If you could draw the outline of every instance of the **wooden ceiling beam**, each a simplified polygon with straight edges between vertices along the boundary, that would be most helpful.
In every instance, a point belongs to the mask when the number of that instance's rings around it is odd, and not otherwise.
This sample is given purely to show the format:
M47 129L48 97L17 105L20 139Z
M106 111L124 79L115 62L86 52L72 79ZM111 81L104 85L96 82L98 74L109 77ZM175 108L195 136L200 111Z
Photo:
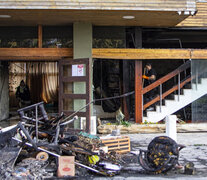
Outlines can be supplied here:
M191 52L191 59L207 59L207 49L192 49Z
M108 49L93 49L92 54L93 54L93 58L113 59L138 59L136 60L141 59L139 60L146 59L190 59L190 56L191 54L189 49L110 49L106 48Z
M102 59L115 59L142 60L153 59L151 60L161 59L165 60L170 59L207 59L207 50L205 49L112 49L108 48L102 49L98 48L94 48L93 50L92 48L92 56L93 58ZM21 61L31 60L54 61L59 60L62 58L73 58L73 49L71 48L0 48L0 60L23 60Z
M73 49L71 48L0 48L0 60L26 60L41 60L46 61L44 60L50 61L59 60L62 58L67 57L72 58L73 56Z

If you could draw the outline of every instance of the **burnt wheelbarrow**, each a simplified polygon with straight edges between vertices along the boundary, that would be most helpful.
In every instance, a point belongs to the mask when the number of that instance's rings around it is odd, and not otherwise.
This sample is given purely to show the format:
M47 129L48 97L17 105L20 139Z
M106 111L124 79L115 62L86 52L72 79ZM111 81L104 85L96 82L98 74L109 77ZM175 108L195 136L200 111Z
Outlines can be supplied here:
M179 155L179 151L185 147L184 145L180 145L175 142L174 140L169 137L165 136L158 136L153 139L149 144L147 150L142 150L141 148L138 157L138 161L141 166L146 172L155 174L164 173L170 170L175 167L178 163Z

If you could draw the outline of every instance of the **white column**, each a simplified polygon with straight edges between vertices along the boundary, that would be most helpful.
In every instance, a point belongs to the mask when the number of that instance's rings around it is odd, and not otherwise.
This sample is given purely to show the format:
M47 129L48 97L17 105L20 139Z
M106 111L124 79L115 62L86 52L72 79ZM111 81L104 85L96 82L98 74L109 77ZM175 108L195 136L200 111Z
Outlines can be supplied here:
M165 120L166 126L166 136L167 136L171 138L177 142L177 131L176 126L177 116L175 115L168 115L170 116L166 116Z

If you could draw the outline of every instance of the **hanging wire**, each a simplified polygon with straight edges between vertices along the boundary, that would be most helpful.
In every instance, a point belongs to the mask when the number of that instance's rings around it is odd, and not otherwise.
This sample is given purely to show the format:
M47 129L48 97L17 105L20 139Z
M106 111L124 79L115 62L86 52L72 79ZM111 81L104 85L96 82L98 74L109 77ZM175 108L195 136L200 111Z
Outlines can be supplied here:
M134 94L135 92L136 91L131 91L133 92L130 92L117 96L105 98L97 99L91 101L87 104L84 106L83 106L79 109L70 115L68 116L63 120L64 122L59 125L64 125L68 122L65 122L68 120L73 116L85 108L91 104L96 102L99 101L109 100L114 99L126 97Z

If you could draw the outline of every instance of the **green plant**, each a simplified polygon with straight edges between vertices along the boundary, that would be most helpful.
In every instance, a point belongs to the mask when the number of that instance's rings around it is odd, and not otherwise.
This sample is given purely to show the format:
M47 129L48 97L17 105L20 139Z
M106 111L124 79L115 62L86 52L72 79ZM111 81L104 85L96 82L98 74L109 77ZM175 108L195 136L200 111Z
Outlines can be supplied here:
M127 121L121 120L120 125L126 126L127 127L131 126L131 123Z

